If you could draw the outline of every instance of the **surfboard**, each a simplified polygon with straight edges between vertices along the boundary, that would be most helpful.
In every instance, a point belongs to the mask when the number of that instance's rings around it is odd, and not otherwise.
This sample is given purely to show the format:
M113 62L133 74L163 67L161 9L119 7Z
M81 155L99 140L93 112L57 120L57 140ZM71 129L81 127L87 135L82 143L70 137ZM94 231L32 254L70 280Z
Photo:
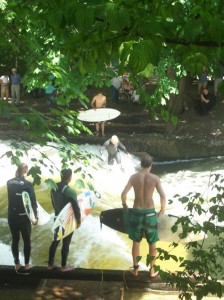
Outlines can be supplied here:
M173 242L187 243L193 241L197 241L201 240L207 236L203 232L196 234L190 232L186 238L182 238L182 231L180 225L175 233L172 232L171 227L176 223L177 217L168 214L164 214L164 215L158 218L158 232L160 241ZM105 225L113 229L123 233L128 234L128 228L129 224L128 217L129 213L122 208L114 208L116 209L111 209L101 212L100 217L100 222Z
M53 238L55 240L60 240L62 239L71 233L76 229L77 229L77 223L75 218L73 209L71 203L67 203L65 207L64 207L56 218L52 228ZM89 190L79 194L77 198L81 213L81 221L82 221L89 215L96 204L101 197L102 196L98 193L94 191Z
M91 122L101 122L111 120L118 117L120 115L120 111L110 108L101 108L97 109L91 109L84 111L80 112L78 116L77 117L80 121Z
M30 198L29 193L25 191L23 191L22 194L23 206L24 204L25 211L27 215L31 222L34 222L36 219L33 210ZM44 225L49 221L51 217L41 205L37 202L38 220L37 226L38 225Z

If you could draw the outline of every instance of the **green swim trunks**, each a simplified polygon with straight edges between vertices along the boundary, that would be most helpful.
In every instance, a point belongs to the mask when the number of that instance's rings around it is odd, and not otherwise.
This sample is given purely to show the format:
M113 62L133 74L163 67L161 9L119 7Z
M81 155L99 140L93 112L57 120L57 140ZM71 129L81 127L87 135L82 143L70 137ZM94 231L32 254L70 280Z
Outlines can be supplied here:
M156 209L148 209L144 210L136 209L130 209L128 210L129 220L128 230L129 238L132 240L136 242L140 242L144 236L146 238L148 243L150 244L154 244L155 243L159 240L158 236L157 221L157 214L155 210Z

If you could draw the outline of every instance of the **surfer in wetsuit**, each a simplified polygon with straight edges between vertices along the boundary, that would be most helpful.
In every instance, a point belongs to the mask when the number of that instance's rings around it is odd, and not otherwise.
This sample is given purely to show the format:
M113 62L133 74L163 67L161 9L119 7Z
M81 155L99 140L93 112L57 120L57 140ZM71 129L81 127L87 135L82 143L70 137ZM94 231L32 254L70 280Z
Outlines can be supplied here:
M72 169L65 169L61 171L61 181L57 185L57 190L51 190L51 196L52 202L55 212L55 218L59 214L62 209L66 206L66 204L70 202L73 208L74 213L77 223L77 229L81 224L81 214L80 209L78 205L76 192L68 186L68 185L72 178ZM67 260L69 252L69 248L70 244L73 234L73 232L68 235L69 236L64 237L62 241L61 260L61 271L64 272L73 270L73 268L67 267ZM54 259L57 248L60 241L55 238L52 242L50 246L49 253L48 266L48 270L52 270L56 268L54 264Z
M91 106L94 110L107 107L106 106L106 96L101 93L100 93L93 97L93 98L91 102ZM102 136L105 137L105 131L104 133L105 126L105 122L97 122L96 125L96 136L99 136L99 132L100 126L101 124L101 128Z
M121 157L120 150L124 151L125 153L129 155L129 154L126 148L120 141L116 135L113 135L111 138L106 141L100 149L100 153L102 156L103 152L103 148L105 148L107 150L108 154L108 165L113 165L115 159L117 163L117 164L121 164Z
M156 255L156 242L160 239L158 238L157 221L157 215L154 204L153 197L154 190L156 189L160 196L161 209L158 214L158 217L164 213L165 209L166 201L165 194L162 187L159 177L151 173L150 172L152 164L152 159L150 155L145 155L141 160L141 165L142 169L137 173L133 174L130 178L121 195L122 204L124 209L128 210L128 207L126 203L127 194L132 187L134 188L135 199L134 202L133 207L129 214L129 227L128 229L129 237L133 242L132 250L133 262L133 270L130 271L134 276L138 276L138 265L137 258L140 254L140 244L143 236L145 236L149 245L149 251L148 258L151 259L150 266L150 277L154 277L159 273L154 270Z
M37 210L37 204L34 189L32 183L24 179L28 172L28 167L25 163L21 163L17 169L15 178L11 179L7 181L8 201L8 222L9 226L12 236L12 243L11 248L14 259L15 265L15 269L17 272L25 270L25 271L29 271L32 267L29 263L31 252L31 222L26 214L25 209L23 204L22 193L24 191L28 192L31 202L36 221L32 222L33 225L36 225L38 221ZM19 248L20 232L23 238L24 246L24 250L25 268L20 264L19 253Z

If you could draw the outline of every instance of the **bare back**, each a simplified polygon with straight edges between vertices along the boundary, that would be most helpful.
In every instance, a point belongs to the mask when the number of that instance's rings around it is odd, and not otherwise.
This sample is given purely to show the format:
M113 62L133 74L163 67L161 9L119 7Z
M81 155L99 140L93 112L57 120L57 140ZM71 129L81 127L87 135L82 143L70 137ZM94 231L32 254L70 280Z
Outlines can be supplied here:
M154 208L153 194L155 189L156 189L159 194L162 200L165 196L159 177L143 169L139 172L131 176L123 192L123 197L127 198L126 197L127 192L133 187L134 188L135 198L133 206L133 208L140 209L150 209Z
M106 107L106 96L105 96L101 93L99 93L99 94L95 96L91 102L92 109L93 107L94 109L94 104L95 106L95 108L102 108Z

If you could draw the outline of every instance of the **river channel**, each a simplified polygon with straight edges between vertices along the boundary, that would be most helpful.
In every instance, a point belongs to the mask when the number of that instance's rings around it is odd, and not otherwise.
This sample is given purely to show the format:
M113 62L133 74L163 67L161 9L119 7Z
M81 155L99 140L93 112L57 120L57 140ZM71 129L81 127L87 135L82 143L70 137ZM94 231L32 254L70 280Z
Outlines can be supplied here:
M122 160L123 170L115 166L112 170L108 169L107 164L107 154L105 151L102 162L99 158L92 159L99 167L95 169L90 167L88 171L92 176L92 182L96 190L101 193L102 197L95 207L92 214L87 217L79 229L75 231L70 248L68 264L75 267L98 269L120 269L124 270L132 266L131 247L131 242L126 235L113 230L105 226L101 228L99 217L101 211L107 209L121 207L120 195L130 175L138 170L140 162L139 158L135 156L128 157L122 153ZM167 203L167 211L178 216L184 213L184 209L174 196L178 194L182 196L186 195L190 192L199 192L209 199L215 193L210 188L210 182L211 174L216 173L224 175L224 157L215 157L217 158L190 160L192 161L180 161L158 162L154 161L152 172L160 176L163 187L166 193L167 200L172 199L175 201L171 204ZM57 171L53 177L46 167L42 168L43 180L41 185L35 187L36 197L39 202L52 216L51 221L43 226L37 226L33 227L32 236L32 264L39 266L47 266L48 252L52 237L51 229L53 222L53 210L50 198L50 192L44 180L50 178L59 181L59 175ZM7 219L7 198L6 183L8 179L14 177L16 167L11 165L10 160L6 157L2 157L0 161L0 170L1 174L0 185L0 265L13 265L13 259L11 253L11 236L8 228ZM56 151L46 147L41 151L45 151L50 159L57 165L59 160ZM78 146L84 150L99 155L99 146L86 144ZM141 270L146 270L145 260L148 249L146 241L143 241L142 248L142 254L143 258L140 265ZM172 271L178 269L178 265L168 262L158 261L162 268ZM173 254L188 257L189 253L184 249L184 244L181 244L177 249L173 250ZM7 142L2 142L1 145L0 155L9 150L9 146ZM169 249L169 242L158 242L158 247ZM76 189L77 193L81 192L75 186L76 175L74 175L70 186ZM32 165L30 159L34 153L29 153L28 159L24 157L24 161L30 166ZM133 192L129 193L128 203L131 208L133 201ZM159 211L159 197L155 192L155 206ZM56 262L60 265L60 250L57 251ZM21 260L23 263L22 246L21 242ZM208 238L206 242L209 244L212 240ZM27 178L29 181L33 178ZM170 240L172 243L172 234Z

